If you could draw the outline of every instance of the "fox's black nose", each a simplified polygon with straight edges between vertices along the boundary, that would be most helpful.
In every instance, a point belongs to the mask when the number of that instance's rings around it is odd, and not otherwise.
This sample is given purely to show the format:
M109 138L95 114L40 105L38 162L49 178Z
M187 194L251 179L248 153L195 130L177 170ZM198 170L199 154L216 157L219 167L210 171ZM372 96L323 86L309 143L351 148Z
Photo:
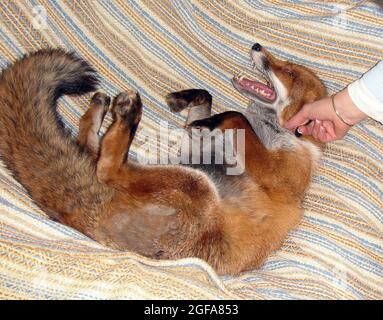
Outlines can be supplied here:
M259 43L255 43L252 47L252 50L257 51L261 51L262 47Z

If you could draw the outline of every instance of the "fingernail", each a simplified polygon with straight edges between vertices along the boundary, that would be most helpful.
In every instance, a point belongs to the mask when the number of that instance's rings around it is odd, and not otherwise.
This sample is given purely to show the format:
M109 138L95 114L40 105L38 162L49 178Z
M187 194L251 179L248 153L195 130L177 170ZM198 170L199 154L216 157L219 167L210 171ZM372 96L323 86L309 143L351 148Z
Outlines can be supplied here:
M295 136L299 138L300 136L301 138L302 134L299 129L300 128L296 128L296 130L294 132Z
M302 134L302 132L300 127L298 127L297 130L298 133Z

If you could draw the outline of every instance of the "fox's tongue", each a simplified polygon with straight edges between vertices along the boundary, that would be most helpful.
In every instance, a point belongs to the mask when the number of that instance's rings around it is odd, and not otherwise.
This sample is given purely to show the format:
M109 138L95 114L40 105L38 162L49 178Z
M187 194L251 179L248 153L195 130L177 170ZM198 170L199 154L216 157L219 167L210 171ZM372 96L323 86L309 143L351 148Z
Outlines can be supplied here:
M271 101L275 99L275 91L266 85L256 81L245 78L241 78L243 79L238 79L237 82L244 88L248 91L256 95L261 98Z

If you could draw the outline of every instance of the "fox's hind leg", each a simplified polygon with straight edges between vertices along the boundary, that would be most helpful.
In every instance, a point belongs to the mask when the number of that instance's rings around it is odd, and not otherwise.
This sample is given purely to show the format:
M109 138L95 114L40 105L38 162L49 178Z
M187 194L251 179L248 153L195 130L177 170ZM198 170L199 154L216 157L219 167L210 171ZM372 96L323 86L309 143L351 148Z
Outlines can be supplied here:
M80 120L79 129L78 139L78 143L89 151L92 156L96 159L98 155L100 142L98 134L99 131L106 113L108 110L111 101L110 97L103 93L97 91L91 99L89 108Z
M100 181L106 183L113 180L116 174L121 169L127 158L130 146L135 134L142 115L142 105L140 95L134 91L127 91L121 93L114 98L112 106L112 112L114 120L113 124L110 126L103 139L101 145L100 156L97 165L97 176Z
M185 128L194 121L210 117L211 115L212 97L208 91L200 89L189 89L181 91L168 94L165 99L171 111L176 112L181 112L186 109L188 109L187 119L185 123Z

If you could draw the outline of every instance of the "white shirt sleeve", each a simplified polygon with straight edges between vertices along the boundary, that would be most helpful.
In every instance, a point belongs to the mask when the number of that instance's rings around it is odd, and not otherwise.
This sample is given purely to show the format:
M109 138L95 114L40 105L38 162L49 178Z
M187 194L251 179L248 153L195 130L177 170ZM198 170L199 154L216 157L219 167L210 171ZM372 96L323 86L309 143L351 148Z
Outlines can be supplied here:
M358 108L364 113L374 119L382 123L383 123L383 60L367 72L359 79L352 83L348 87L348 92L350 97Z

